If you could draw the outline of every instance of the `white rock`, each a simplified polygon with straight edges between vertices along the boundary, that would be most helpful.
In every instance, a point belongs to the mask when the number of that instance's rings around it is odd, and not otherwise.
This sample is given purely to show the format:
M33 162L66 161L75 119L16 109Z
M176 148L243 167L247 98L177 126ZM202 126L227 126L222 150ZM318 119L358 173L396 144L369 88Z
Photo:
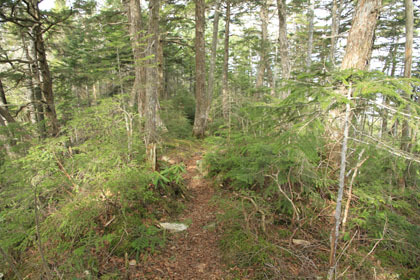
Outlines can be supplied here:
M293 244L298 245L309 246L312 244L308 241L299 239L294 239L292 240Z
M188 227L187 225L180 223L159 223L160 227L161 227L169 231L174 232L178 232L185 231Z

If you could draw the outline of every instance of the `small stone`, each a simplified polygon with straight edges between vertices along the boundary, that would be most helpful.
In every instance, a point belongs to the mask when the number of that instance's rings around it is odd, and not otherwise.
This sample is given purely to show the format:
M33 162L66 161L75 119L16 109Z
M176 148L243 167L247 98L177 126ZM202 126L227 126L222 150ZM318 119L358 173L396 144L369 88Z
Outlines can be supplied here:
M299 239L294 239L292 240L293 244L298 245L309 246L312 244L308 241Z
M160 227L161 227L171 232L178 232L185 231L188 227L187 225L180 223L159 223Z

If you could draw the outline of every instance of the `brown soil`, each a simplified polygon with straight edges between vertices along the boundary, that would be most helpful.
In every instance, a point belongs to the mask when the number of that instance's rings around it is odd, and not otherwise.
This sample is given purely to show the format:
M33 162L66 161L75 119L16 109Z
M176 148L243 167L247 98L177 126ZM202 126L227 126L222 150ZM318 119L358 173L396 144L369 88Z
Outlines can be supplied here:
M197 161L201 159L201 154L196 154L186 162L187 172L185 176L185 180L192 198L187 202L186 209L178 220L190 225L188 229L184 232L168 234L168 241L164 250L157 255L149 257L149 259L136 266L135 279L204 279L208 280L215 279L229 279L227 273L228 267L222 262L221 253L218 248L218 234L216 226L216 214L218 210L210 201L214 193L212 186L202 177L197 169Z

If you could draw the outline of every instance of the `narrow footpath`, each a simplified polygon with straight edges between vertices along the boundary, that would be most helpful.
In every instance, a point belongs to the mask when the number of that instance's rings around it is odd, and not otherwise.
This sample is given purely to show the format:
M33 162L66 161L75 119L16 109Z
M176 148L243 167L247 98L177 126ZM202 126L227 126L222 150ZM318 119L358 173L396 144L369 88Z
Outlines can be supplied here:
M228 267L223 263L219 249L218 242L219 235L217 231L216 222L217 207L211 203L211 199L214 193L213 187L203 178L198 169L197 163L202 157L200 153L197 153L185 163L187 171L184 178L188 188L191 198L187 203L185 211L179 218L178 222L189 224L189 228L185 231L177 233L168 233L166 246L164 250L158 254L149 258L136 272L137 279L175 279L184 280L195 279L200 280L227 279L231 279L227 274Z

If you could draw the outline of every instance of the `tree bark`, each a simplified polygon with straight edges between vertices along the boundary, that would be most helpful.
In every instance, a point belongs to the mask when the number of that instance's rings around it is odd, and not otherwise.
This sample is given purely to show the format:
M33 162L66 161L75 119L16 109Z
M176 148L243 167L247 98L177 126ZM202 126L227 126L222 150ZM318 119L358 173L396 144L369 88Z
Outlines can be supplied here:
M376 23L381 5L381 0L359 0L353 19L352 26L347 41L347 45L345 55L341 66L341 70L350 69L354 69L365 70L369 62ZM328 274L328 279L333 279L337 263L335 258L340 228L341 216L341 210L342 198L345 180L346 163L347 153L347 146L351 108L349 103L346 103L346 109L343 126L343 140L341 150L341 156L339 182L339 188L337 197L337 201L335 213L335 225L331 233L330 268ZM352 87L351 82L347 92L347 99L350 99L352 95ZM345 94L343 85L342 94Z
M196 64L195 80L196 84L195 87L196 107L193 131L194 136L200 138L204 137L208 119L207 113L207 109L208 99L206 95L205 84L206 77L205 74L205 42L204 38L205 24L205 0L195 0L195 20L196 24L195 33L195 66Z
M409 78L411 78L411 74L413 53L413 32L414 20L413 15L414 17L413 10L413 0L404 0L406 18L406 22L405 26L406 30L405 54L404 65L404 77Z
M333 66L334 69L335 67L335 58L337 39L338 39L340 23L341 19L342 5L343 0L333 0L332 15L331 36L330 58L330 61ZM338 4L337 1L341 1Z
M59 125L56 112L54 98L52 83L52 79L47 58L43 36L43 31L41 27L41 17L39 8L38 4L39 4L38 0L32 0L32 4L31 6L32 12L37 21L32 28L32 38L34 42L35 51L37 55L37 59L40 72L42 80L41 88L43 97L46 103L45 114L49 121L51 128L51 135L56 136L59 132Z
M217 52L218 38L219 26L220 12L221 4L221 0L217 0L215 4L215 8L213 24L213 29L212 44L211 49L210 68L208 82L207 94L209 102L209 104L211 104L214 93L214 85L215 69ZM208 106L208 111L210 108L210 106ZM207 112L208 116L209 112Z
M399 38L397 36L395 27L393 27L392 30L392 39L391 43L389 47L389 51L388 55L385 59L384 68L383 66L382 73L390 75L388 73L390 69L391 62L393 62L393 58L396 54L398 43ZM394 73L395 75L395 70Z
M33 59L30 54L28 45L27 44L24 32L22 30L21 35L21 37L23 48L26 58L29 62L27 66L28 66L28 76L27 80L28 88L27 99L28 99L30 103L28 106L29 110L30 120L32 124L36 124L38 123L37 112L35 104L36 103L35 96L35 87L34 78Z
M260 10L261 24L261 31L260 54L260 58L256 82L256 87L259 88L263 86L265 73L267 62L266 62L268 54L267 55L268 45L268 5L267 0L263 0L262 3Z
M144 116L146 100L145 88L146 78L146 73L143 60L145 51L144 44L143 27L144 25L142 17L141 4L140 0L130 0L128 9L129 29L131 43L133 56L134 60L134 65L135 77L129 103L130 107L138 106L137 110L140 116L140 117Z
M7 107L7 102L5 94L3 85L1 79L0 80L0 115L6 120L8 124L16 122L12 115L10 113Z
M308 20L308 44L306 62L306 67L308 73L310 70L312 59L311 59L313 48L313 44L314 24L314 13L315 5L314 0L310 0L310 4L308 8L308 12L307 16Z
M149 5L148 48L148 53L149 58L147 66L146 107L146 146L148 159L154 171L156 168L156 144L158 139L157 130L157 114L158 98L157 69L157 48L159 37L159 20L160 0L150 0Z
M357 5L349 35L347 39L347 44L344 58L341 66L341 70L350 69L355 69L366 70L369 63L372 45L376 24L380 13L381 5L381 0L360 0Z
M279 52L280 56L282 73L282 77L283 81L290 79L290 70L291 72L290 64L288 48L287 29L287 25L286 18L287 20L286 1L284 0L277 0L277 5L279 24L279 37L278 41L279 45ZM283 91L283 98L287 97L290 91Z
M226 3L226 14L225 27L224 50L223 72L222 83L222 106L223 116L225 120L229 120L229 112L230 112L228 80L228 70L229 54L230 20L230 14L231 4L229 0L227 0Z
M404 64L404 78L411 78L412 59L413 47L413 27L414 23L413 14L413 0L404 0L405 11L406 17L406 22L405 26L406 30L405 55ZM402 124L402 134L401 149L407 152L411 152L411 144L413 139L411 134L413 133L410 128L409 123L407 118L405 118ZM410 177L409 166L408 162L404 174L404 176L400 182L400 187L405 189L406 182ZM405 109L408 114L410 114L411 107L409 103ZM407 97L410 99L410 93Z
M164 41L164 37L161 32L159 32L159 36L157 50L157 63L158 83L158 96L160 100L165 98L165 71L164 66L165 62L164 57L164 47L163 43Z
M40 134L41 138L45 138L47 135L47 131L45 121L45 112L43 99L42 92L42 86L40 70L38 60L38 53L36 45L35 40L32 40L30 48L31 52L29 53L32 55L30 69L31 67L33 81L36 116L38 124L38 130ZM31 34L35 34L33 30L31 30Z
M413 23L414 25L413 16L413 0L404 0L406 19L406 25L405 23L406 31L405 53L404 66L404 78L411 78L412 59L413 47ZM407 118L405 119L402 124L402 136L401 149L405 151L410 151L411 133L409 125ZM408 114L411 108L408 104L406 110ZM407 97L410 98L410 96Z
M333 279L333 275L335 271L337 263L336 262L336 251L339 235L340 230L341 216L342 200L345 182L345 178L347 155L347 147L351 112L350 103L346 102L346 108L343 127L343 137L341 151L341 156L339 182L339 188L337 198L335 213L335 225L331 233L331 240L330 263L330 268L328 274L328 278L329 280ZM347 99L350 100L352 93L352 87L351 82L347 94Z

